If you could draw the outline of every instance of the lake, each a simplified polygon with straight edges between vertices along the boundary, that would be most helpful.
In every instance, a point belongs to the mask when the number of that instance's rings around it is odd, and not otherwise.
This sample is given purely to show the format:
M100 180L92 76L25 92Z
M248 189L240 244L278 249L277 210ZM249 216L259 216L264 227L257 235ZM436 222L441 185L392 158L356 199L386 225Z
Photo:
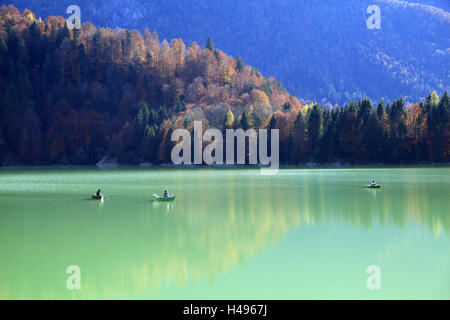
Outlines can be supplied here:
M178 168L42 168L0 169L0 299L19 299L446 299L450 299L450 167L435 167L380 168L337 168L283 169L273 176L261 175L258 169ZM80 290L67 288L67 266L78 265L81 273L81 286ZM370 290L366 283L371 274L367 272L368 266L378 266L380 288ZM162 193L165 188L177 195L174 203L153 202L152 193ZM100 186L107 197L103 202L88 199ZM375 191L363 187L373 178L384 187Z

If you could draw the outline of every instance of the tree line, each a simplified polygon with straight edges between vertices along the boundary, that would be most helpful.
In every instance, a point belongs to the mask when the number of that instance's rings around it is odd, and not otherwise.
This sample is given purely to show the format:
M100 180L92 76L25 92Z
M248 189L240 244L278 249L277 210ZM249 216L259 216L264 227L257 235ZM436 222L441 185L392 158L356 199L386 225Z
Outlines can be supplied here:
M371 163L407 163L430 162L448 162L450 158L450 103L448 93L444 92L441 98L434 92L423 101L418 104L412 104L406 107L402 97L387 105L381 100L375 107L369 99L364 99L358 102L351 102L342 107L324 109L317 104L306 106L299 112L295 114L279 112L274 114L275 119L282 122L279 126L281 134L280 157L285 163L326 162Z

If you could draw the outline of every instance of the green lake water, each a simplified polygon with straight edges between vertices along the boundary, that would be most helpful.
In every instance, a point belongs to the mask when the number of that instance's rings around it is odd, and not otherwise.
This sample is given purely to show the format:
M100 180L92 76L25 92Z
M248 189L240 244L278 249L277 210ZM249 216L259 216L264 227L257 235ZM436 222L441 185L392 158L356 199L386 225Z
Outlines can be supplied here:
M419 168L379 168L283 169L273 176L261 175L257 169L200 169L124 168L117 169L63 168L0 169L0 299L19 299L450 299L450 167ZM75 264L81 269L81 286L79 290L66 288L67 268ZM366 285L367 267L377 265L380 269L381 289L369 290ZM152 193L161 193L166 188L177 195L174 203L152 202ZM100 186L106 195L104 202L88 199ZM374 177L383 187L377 191L362 187Z

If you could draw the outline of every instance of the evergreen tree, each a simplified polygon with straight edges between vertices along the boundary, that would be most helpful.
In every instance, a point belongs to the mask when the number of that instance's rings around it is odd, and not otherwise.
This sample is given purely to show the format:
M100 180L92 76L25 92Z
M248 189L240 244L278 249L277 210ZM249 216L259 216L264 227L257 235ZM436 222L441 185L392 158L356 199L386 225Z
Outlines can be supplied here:
M0 166L3 165L6 160L7 156L7 152L6 145L5 141L3 140L2 129L0 125Z
M150 116L150 112L149 112L147 104L144 102L140 102L138 105L138 112L135 118L135 122L138 128L143 131L146 126L149 122Z
M292 109L292 107L290 103L289 102L285 102L282 107L282 110L285 112L290 112Z
M208 37L206 44L206 48L210 50L211 52L215 52L215 47L213 42L211 38L212 37Z
M186 111L186 106L185 97L183 94L177 97L175 110L177 113L180 112Z
M241 120L241 125L242 129L246 131L247 130L251 128L252 126L251 113L247 110L243 112Z
M298 112L298 113L294 122L293 130L294 140L294 144L295 146L293 151L294 155L292 156L294 163L297 163L303 161L303 155L305 152L304 147L305 149L305 123L302 114L302 112Z
M165 160L166 162L170 162L171 160L171 152L174 146L174 142L171 141L171 138L173 130L174 129L170 128L169 129L166 136L165 145Z
M427 97L427 101L433 109L435 107L439 104L439 99L440 101L438 94L434 91Z
M158 113L153 109L152 108L149 112L149 117L148 124L154 128L156 127L156 129L159 122L160 124L160 121L158 119ZM157 130L158 129L154 130L157 131Z
M380 100L380 101L377 106L377 112L376 110L377 116L379 120L383 118L385 111L385 109L384 100Z
M67 22L66 22L63 27L59 29L57 35L57 39L56 37L58 47L63 43L64 39L69 38L70 40L71 35L70 31L67 26Z
M322 120L322 116L320 108L316 103L309 113L308 117L307 128L307 133L308 149L310 152L310 158L314 158L316 154L321 131Z
M162 106L160 106L158 113L159 124L161 124L164 120L168 118L168 113L166 108L163 104Z
M276 129L277 121L276 116L275 118L275 114L272 114L268 127L269 130L274 129Z
M272 113L268 126L268 140L267 145L268 153L271 154L272 152L272 148L271 150L272 144L272 130L277 128L277 120L274 113ZM280 146L281 148L281 152L280 157L281 155L282 159L287 159L287 155L288 149L290 146L284 146L284 148Z
M156 160L155 157L155 139L156 133L153 127L154 126L146 125L144 132L144 140L142 146L143 146L142 155L144 161L148 162L152 162Z
M245 67L243 59L239 56L237 56L236 59L236 69L238 72L242 72L243 71Z

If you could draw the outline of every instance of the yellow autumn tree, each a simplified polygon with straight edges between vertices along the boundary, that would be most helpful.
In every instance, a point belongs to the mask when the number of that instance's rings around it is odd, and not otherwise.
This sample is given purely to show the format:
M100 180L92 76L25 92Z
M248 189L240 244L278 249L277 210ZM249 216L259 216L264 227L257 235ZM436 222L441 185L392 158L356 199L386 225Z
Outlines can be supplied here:
M28 19L32 21L36 20L35 19L35 17L34 13L27 9L24 10L22 15Z
M223 84L226 86L231 86L236 72L233 66L227 65L223 67L222 74L221 76Z
M172 42L172 51L175 63L175 67L177 74L181 73L184 66L185 52L186 47L185 46L184 42L180 39L173 39Z
M233 128L235 120L234 114L233 113L231 109L229 109L227 113L225 118L225 122L224 124L225 128L230 129L228 128Z

